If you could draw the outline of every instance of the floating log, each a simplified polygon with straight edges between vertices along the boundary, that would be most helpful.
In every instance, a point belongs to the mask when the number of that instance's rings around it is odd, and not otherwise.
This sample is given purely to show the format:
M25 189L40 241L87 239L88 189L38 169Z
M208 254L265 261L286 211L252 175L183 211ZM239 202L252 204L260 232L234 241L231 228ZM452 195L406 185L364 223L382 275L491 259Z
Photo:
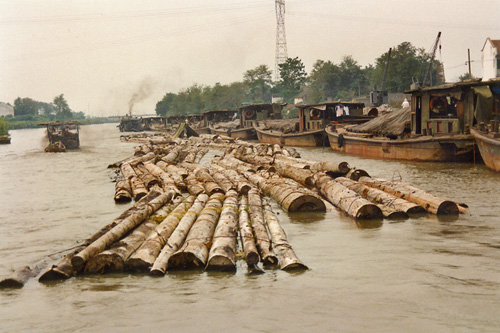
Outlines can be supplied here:
M454 202L436 197L429 193L407 184L397 181L392 181L381 179L365 177L360 177L359 182L371 187L376 188L404 199L415 203L421 206L429 212L438 215L458 215L459 213L458 205Z
M152 174L145 166L144 164L137 164L135 167L136 171L138 169L140 172L135 171L145 185L148 190L153 186L155 185L159 185L161 183L159 179Z
M133 176L130 180L133 196L136 201L147 195L148 191L145 185L138 176Z
M210 171L210 175L211 175L213 179L225 193L226 193L231 190L236 190L237 188L225 175L219 172L215 171Z
M192 174L186 178L185 181L187 188L188 192L192 195L198 195L205 192L205 187L204 189L203 185L197 178L194 174Z
M82 267L87 262L89 258L103 251L107 247L119 239L125 234L131 230L147 218L162 206L172 199L175 194L175 191L170 191L160 195L160 196L149 202L144 208L124 219L121 223L117 225L72 258L71 262L74 267L78 269Z
M334 179L338 182L359 194L360 195L370 201L379 204L381 204L393 210L397 211L401 211L407 214L421 214L425 212L424 208L414 203L401 198L395 196L391 194L375 188L370 187L361 183L342 177ZM384 216L389 212L390 211L385 211Z
M268 233L266 228L262 206L262 201L260 191L252 187L248 194L248 201L250 216L251 224L255 238L256 243L259 253L264 265L273 265L278 263L278 260L272 249L271 244Z
M124 179L122 178L116 182L115 189L115 194L114 198L115 202L120 203L130 202L132 199L132 191L129 180L128 179Z
M286 234L279 222L279 220L275 213L273 212L268 200L264 200L264 204L265 220L271 236L273 248L279 256L280 269L285 270L307 270L308 268L296 255L288 241Z
M380 219L384 217L379 207L373 204L360 196L360 195L344 186L324 173L319 172L314 175L316 186L320 191L330 202L350 216L362 219Z
M161 193L159 192L152 191L145 197L138 201L110 223L99 230L99 231L89 238L82 242L82 244L64 257L58 264L54 265L39 278L39 281L42 282L67 279L77 274L79 270L71 264L72 258L81 251L105 234L110 230L121 223L128 217L144 208L148 203L161 195Z
M193 224L196 220L199 214L205 206L208 200L208 195L203 193L203 194L198 195L195 201L191 207L183 217L163 248L154 263L150 271L151 276L163 276L168 268L168 262L170 258L182 245Z
M154 230L131 257L126 261L126 265L129 270L136 271L147 271L154 263L160 252L179 223L182 218L191 207L195 200L195 196L192 195L185 199L183 203L177 206Z
M362 177L370 177L368 173L365 171L361 169L352 168L348 173L347 173L345 177L355 181L357 181Z
M227 169L219 165L214 161L216 159L213 159L211 164L212 168L221 173L228 179L233 182L236 186L236 188L239 194L243 195L248 193L252 186L247 180L246 178L236 171L231 169Z
M208 257L207 270L236 271L236 247L237 239L238 217L238 194L234 189L230 189L226 193L219 220L216 227L211 248Z
M286 163L277 160L274 165L277 171L281 176L293 179L299 183L305 186L314 187L314 182L313 177L314 173L310 170L295 167L291 166Z
M147 239L150 234L158 225L171 211L176 209L184 200L180 195L170 203L165 205L159 209L148 219L142 223L125 237L115 243L108 249L90 258L85 266L85 272L91 274L115 272L123 272L125 267L125 262L130 255Z
M182 268L187 269L200 268L204 268L207 262L209 252L214 232L222 205L222 201L224 200L224 194L220 193L216 193L211 195L205 207L200 213L190 230L183 245L168 261L168 267L171 269L177 269Z
M6 278L0 281L0 289L9 288L22 288L29 279L36 276L40 273L43 268L47 266L47 260L43 259L31 267L30 266L26 266L15 271L10 275Z
M168 164L171 163L173 163L177 158L179 154L179 151L183 148L180 146L176 146L165 156L162 158L160 159L163 161Z
M137 174L129 163L123 163L120 167L121 172L124 178L129 180L132 178L137 176Z
M171 189L176 191L176 192L180 193L179 189L178 189L174 180L169 174L164 171L159 167L157 165L150 163L148 163L144 165L147 170L155 177L156 177L161 180L161 184L164 191L167 191Z
M254 265L258 264L260 258L257 249L254 236L252 230L252 228L249 222L249 213L248 198L246 195L242 195L240 199L239 206L239 227L241 242L245 256L245 260L248 266L251 267Z

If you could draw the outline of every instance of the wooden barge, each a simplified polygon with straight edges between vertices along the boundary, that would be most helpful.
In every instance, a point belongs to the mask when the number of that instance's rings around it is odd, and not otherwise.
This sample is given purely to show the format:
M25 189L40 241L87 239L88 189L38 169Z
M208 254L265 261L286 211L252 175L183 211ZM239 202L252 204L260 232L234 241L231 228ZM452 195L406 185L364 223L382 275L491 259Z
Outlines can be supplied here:
M485 95L491 95L490 87L499 85L500 81L496 80L482 82L478 80L414 89L406 92L412 94L410 108L400 110L394 115L386 115L380 120L387 120L386 124L378 120L373 120L362 125L349 127L334 125L326 129L331 147L334 151L373 158L381 158L416 161L456 162L473 161L474 155L474 140L470 130L477 123L483 119ZM394 123L390 123L391 116L399 120Z
M258 138L253 127L253 122L268 119L282 119L281 109L287 104L273 103L262 103L260 104L244 105L239 108L238 113L238 120L234 123L219 123L218 125L210 127L212 134L223 135L233 138L236 138L244 140L254 140Z
M210 127L217 123L233 121L233 117L239 112L236 110L230 110L224 109L226 110L211 110L203 112L201 121L199 127L195 130L200 134L210 134L211 132Z
M488 168L497 172L500 172L500 134L496 133L491 133L477 129L471 129L471 133L475 140L482 158L485 164Z
M120 124L118 125L120 132L139 132L144 130L144 126L140 118L132 116L125 116L120 118Z
M288 146L305 146L309 147L316 146L321 146L328 144L327 137L324 131L325 127L331 123L347 123L351 124L356 123L365 122L373 118L368 116L363 116L363 112L364 104L351 102L328 102L324 103L298 106L299 110L298 127L296 132L285 133L281 130L267 129L265 122L255 122L253 125L260 142L271 144L278 144ZM337 112L339 108L346 111Z

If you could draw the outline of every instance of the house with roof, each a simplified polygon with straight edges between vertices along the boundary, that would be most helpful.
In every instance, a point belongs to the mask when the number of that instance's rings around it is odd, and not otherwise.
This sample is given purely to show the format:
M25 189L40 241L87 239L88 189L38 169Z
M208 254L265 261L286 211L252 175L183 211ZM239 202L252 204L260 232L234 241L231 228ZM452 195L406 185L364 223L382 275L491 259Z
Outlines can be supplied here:
M487 38L483 46L482 51L482 65L483 75L482 77L483 81L498 77L500 77L500 40L494 40Z

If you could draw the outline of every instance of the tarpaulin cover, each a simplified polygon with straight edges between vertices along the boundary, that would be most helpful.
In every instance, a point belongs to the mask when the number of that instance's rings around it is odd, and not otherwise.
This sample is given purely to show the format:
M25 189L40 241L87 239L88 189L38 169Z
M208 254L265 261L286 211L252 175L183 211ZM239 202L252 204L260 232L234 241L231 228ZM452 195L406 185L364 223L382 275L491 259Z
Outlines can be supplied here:
M410 107L407 107L378 117L365 123L351 127L347 130L351 132L366 133L370 133L378 135L393 135L397 136L402 134L405 128L406 124L410 124L411 112Z
M471 87L477 96L476 105L474 113L477 122L484 122L486 123L490 121L492 114L493 100L493 96L489 86L479 86L475 87Z

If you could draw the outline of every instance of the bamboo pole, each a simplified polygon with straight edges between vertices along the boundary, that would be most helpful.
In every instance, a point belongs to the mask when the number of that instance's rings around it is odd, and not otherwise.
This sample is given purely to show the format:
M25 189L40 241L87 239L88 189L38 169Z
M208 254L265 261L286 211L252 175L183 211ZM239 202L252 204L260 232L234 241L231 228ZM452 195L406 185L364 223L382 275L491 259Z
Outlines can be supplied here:
M129 270L136 271L147 271L154 263L158 255L179 223L180 221L193 204L195 199L195 195L190 195L183 203L179 205L158 225L137 250L137 251L130 256L126 262L126 265Z
M168 259L168 268L173 269L186 268L184 269L202 268L206 265L215 227L218 219L224 198L224 194L220 193L216 193L211 195L205 207L200 213L198 217L189 231L183 246L173 255Z
M177 227L167 241L167 242L156 259L150 271L151 276L163 276L168 268L168 262L170 258L182 245L193 224L196 220L199 214L205 206L208 200L208 195L203 193L198 195L195 201L189 210L181 219Z
M234 189L230 189L226 194L222 208L221 214L214 233L213 242L208 257L207 270L236 271L236 247L237 239L238 217L238 194Z
M285 270L307 270L308 268L296 255L288 241L286 234L279 222L279 220L275 213L273 212L268 200L264 200L265 219L271 236L273 248L279 256L280 269Z
M164 193L150 202L141 210L128 217L105 234L84 249L72 258L71 263L77 269L81 268L89 259L91 257L103 251L107 247L127 233L147 218L162 206L172 199L175 194L174 190Z

